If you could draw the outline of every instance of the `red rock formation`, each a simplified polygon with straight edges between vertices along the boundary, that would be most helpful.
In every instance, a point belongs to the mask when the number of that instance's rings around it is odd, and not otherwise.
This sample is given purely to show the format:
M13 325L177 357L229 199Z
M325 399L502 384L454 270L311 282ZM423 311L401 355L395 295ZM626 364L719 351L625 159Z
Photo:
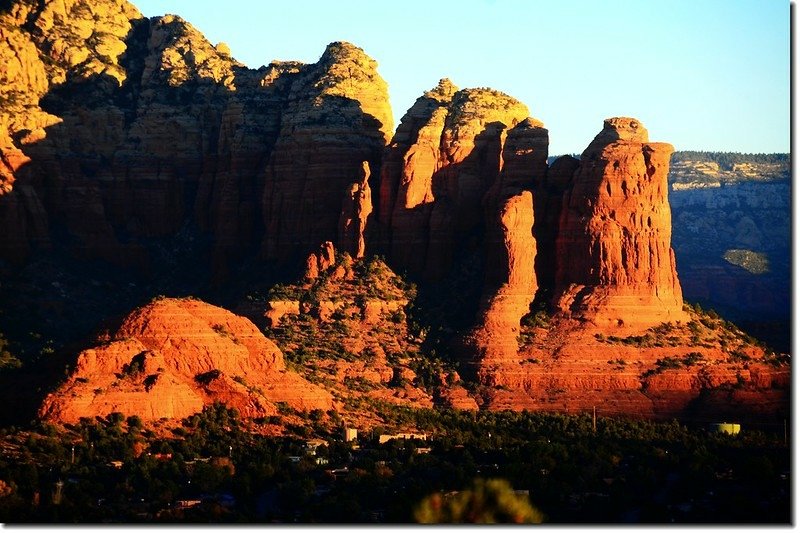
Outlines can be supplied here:
M277 62L253 71L232 58L226 46L213 46L185 20L171 15L148 21L126 0L66 0L62 2L22 3L0 16L0 61L6 65L0 78L0 153L7 161L21 148L28 158L22 182L17 179L18 170L4 163L0 183L0 219L12 224L0 239L0 258L23 260L33 243L43 241L37 229L55 224L69 235L69 251L122 264L145 266L148 258L143 244L152 238L173 237L192 223L212 236L212 268L218 279L227 276L229 259L257 250L263 240L268 258L306 253L323 240L337 241L343 190L360 181L361 163L367 159L377 168L392 125L385 82L377 75L375 62L349 43L332 43L318 63ZM51 116L38 105L46 96ZM12 191L15 181L24 192Z
M555 285L556 263L556 241L559 229L559 224L564 194L571 186L573 173L578 169L579 160L571 156L566 155L558 158L548 168L545 179L538 183L535 192L535 223L534 232L537 243L536 274L539 286L550 298Z
M425 269L425 255L419 252L427 249L428 235L419 229L425 227L430 216L433 200L432 179L439 166L441 136L451 100L458 89L448 79L442 79L437 86L420 97L403 117L391 142L384 155L381 171L380 194L378 209L378 220L381 226L383 246L393 259L410 271L419 273ZM414 248L393 244L394 242L405 243L416 242Z
M343 210L342 192L362 182L364 160L377 169L392 123L386 84L376 72L377 64L359 48L347 43L334 43L329 45L318 64L304 70L293 83L288 98L288 106L282 116L282 130L267 167L263 200L265 232L262 249L264 257L281 260L286 260L307 252L323 241L337 241L340 216Z
M320 245L319 250L315 253L310 253L306 260L306 267L304 276L304 280L308 281L312 281L318 278L320 274L326 272L336 264L336 253L335 248L332 242L326 241Z
M151 421L163 418L179 419L200 411L204 406L218 400L238 409L244 416L253 417L277 413L274 402L285 402L294 408L305 410L331 408L332 399L329 393L287 370L280 350L247 319L197 300L161 299L136 310L126 318L109 343L86 350L79 355L74 371L60 388L46 398L40 410L42 418L64 422L75 422L81 417L103 416L116 411Z
M355 259L364 257L366 246L365 234L368 218L373 213L371 191L368 181L370 176L369 162L364 161L362 165L362 176L361 180L350 185L344 195L339 223L339 242L341 251L349 253Z
M763 420L764 416L779 418L788 410L789 367L767 365L763 349L750 345L730 346L731 342L740 343L742 335L731 336L719 323L710 328L698 323L704 346L691 345L692 330L685 326L671 325L667 334L654 333L624 342L601 336L595 336L576 320L555 318L546 328L525 331L533 340L520 348L519 358L514 361L494 361L481 367L478 375L489 392L485 407L494 410L512 409L569 413L591 413L594 407L599 416L630 415L647 418L697 417L701 419L735 415L737 420ZM748 361L734 361L730 354L734 351L745 354ZM724 346L720 341L723 337L727 339ZM673 339L670 346L665 337Z
M447 80L442 80L437 87L421 97L405 116L387 152L381 175L379 218L389 236L389 248L392 261L411 274L437 280L449 271L454 251L465 235L482 225L481 202L484 194L495 182L500 170L501 151L506 129L513 127L528 116L528 108L505 94L488 89L467 89L459 91Z
M541 121L528 117L509 130L503 142L502 153L502 169L498 178L488 194L494 198L498 195L503 196L505 190L515 192L521 189L534 190L544 181L548 170L547 163L549 139L548 132Z
M487 245L500 244L489 249L489 256L494 266L487 265L488 271L502 273L499 279L488 280L488 294L484 294L484 300L478 321L479 325L472 335L480 359L487 360L515 358L517 351L517 338L519 331L520 320L528 311L537 289L537 284L534 271L534 262L536 255L536 242L533 236L533 198L530 191L523 191L504 202L499 213L497 224L502 232L502 240L499 244L488 241ZM497 289L497 281L503 281Z
M559 309L565 314L586 320L601 328L645 329L659 323L685 319L680 285L677 278L674 254L670 246L671 220L667 194L667 175L672 146L664 143L649 143L646 129L634 118L614 118L606 120L602 130L583 153L570 190L565 197L557 241L556 297Z
M548 132L539 121L528 118L509 131L503 147L503 168L497 180L484 197L486 217L486 269L482 304L477 327L471 336L480 358L486 361L500 359L512 359L516 356L520 319L528 312L538 287L534 266L537 253L537 244L533 234L534 220L534 199L531 191L543 180L547 169Z

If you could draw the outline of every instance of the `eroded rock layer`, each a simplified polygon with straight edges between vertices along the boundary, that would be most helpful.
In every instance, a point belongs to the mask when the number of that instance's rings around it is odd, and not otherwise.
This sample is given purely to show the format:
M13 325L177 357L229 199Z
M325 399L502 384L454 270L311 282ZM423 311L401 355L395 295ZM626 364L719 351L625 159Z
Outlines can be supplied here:
M538 249L534 235L535 203L533 190L538 189L545 178L547 167L548 132L538 120L527 118L509 131L504 143L502 154L502 169L496 181L484 196L485 226L485 279L477 326L470 335L475 350L483 361L514 358L517 352L517 340L521 318L527 313L539 286L534 268Z
M263 200L265 233L262 245L264 257L283 259L305 255L324 241L337 241L340 219L343 209L352 211L352 189L355 185L359 191L358 196L369 194L369 187L364 185L364 161L372 168L379 168L382 153L393 125L386 84L376 72L377 64L359 48L347 43L334 43L329 45L318 64L302 72L292 85L282 117L281 134L266 170ZM353 239L349 229L343 234L348 241ZM362 213L366 220L366 210L362 208Z
M465 89L460 91L444 78L438 86L420 97L403 118L385 156L381 176L379 219L387 236L388 248L393 262L413 275L433 280L439 279L449 272L454 254L460 242L481 228L483 223L482 199L496 181L501 167L501 154L507 131L528 117L528 108L508 95L488 89Z
M188 229L211 237L212 272L224 278L231 259L260 250L268 258L303 257L325 240L337 241L339 219L346 191L360 182L363 161L377 168L392 125L386 85L376 71L376 62L350 43L331 43L318 63L274 62L255 71L234 60L224 42L214 46L189 23L174 15L147 19L125 0L22 2L0 16L0 59L6 66L0 74L0 216L6 230L0 236L0 258L20 264L35 250L48 247L58 231L57 243L79 257L101 259L146 270L153 258L146 247L155 239L172 238Z
M286 369L282 353L273 342L263 336L252 322L222 309L196 300L160 299L131 313L107 342L82 352L78 357L74 371L60 387L46 398L40 410L42 418L64 422L76 422L82 417L104 416L112 412L136 415L147 421L184 418L200 411L204 406L219 400L250 418L277 414L276 402L284 402L298 410L329 409L333 405L330 393Z
M667 173L672 146L665 143L649 143L645 127L635 119L618 117L605 120L603 129L582 154L580 163L573 176L573 182L564 199L556 242L557 263L555 280L556 302L563 313L586 320L599 327L643 329L664 322L684 319L682 295L676 271L674 254L670 246L671 218L667 195Z
M648 329L641 335L621 337L592 333L578 320L560 317L521 329L518 360L494 360L479 369L479 378L486 388L483 407L496 410L554 411L575 414L596 412L598 416L631 416L661 419L677 418L698 421L734 419L752 422L777 421L788 414L790 373L788 365L779 362L775 355L749 342L747 336L722 320L689 312L689 324L667 323Z

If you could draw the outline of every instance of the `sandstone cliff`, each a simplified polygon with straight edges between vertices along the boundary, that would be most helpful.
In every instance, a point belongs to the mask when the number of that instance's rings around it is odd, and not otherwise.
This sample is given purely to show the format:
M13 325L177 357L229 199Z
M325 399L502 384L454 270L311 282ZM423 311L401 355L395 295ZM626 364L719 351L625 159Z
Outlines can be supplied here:
M393 123L385 84L376 71L376 62L349 43L332 43L315 65L279 61L253 71L235 60L223 43L213 47L191 24L174 15L147 19L124 0L17 2L0 19L0 56L8 67L0 75L0 217L7 229L0 238L0 258L21 264L32 250L49 247L56 227L67 235L54 244L83 258L97 257L120 265L146 269L153 258L147 247L157 238L172 238L185 228L211 236L211 266L219 279L227 274L230 260L262 249L267 258L303 257L326 239L336 242L345 193L361 181L364 160L377 169ZM366 219L355 228L366 232Z
M672 147L664 143L649 143L646 129L635 119L617 117L605 120L603 129L584 152L570 188L565 195L556 242L557 262L555 284L557 305L563 313L586 320L601 328L643 329L664 322L684 319L681 288L677 277L674 254L670 246L671 219L667 195L667 174Z
M446 78L435 88L421 96L403 118L396 134L387 150L381 174L379 213L391 258L396 265L414 275L433 280L440 278L449 272L454 254L460 242L483 226L482 199L500 174L502 146L507 131L528 117L528 108L505 94L488 89L466 89L458 91Z
M284 259L305 255L324 241L337 241L340 214L352 201L348 193L355 184L364 195L363 178L364 161L372 168L379 168L382 151L389 137L393 121L388 101L387 85L376 71L377 64L359 48L347 43L331 43L318 64L304 69L292 84L281 119L281 133L266 169L263 201L265 234L262 246L264 255L269 258Z
M161 299L132 312L107 342L82 352L78 357L74 370L62 385L45 399L40 411L42 418L62 422L76 422L82 417L104 416L115 411L153 421L163 418L180 419L201 411L204 405L219 401L236 408L245 416L253 418L277 413L276 402L283 402L298 410L327 409L333 407L330 393L287 370L280 350L247 319L197 300Z
M0 18L0 172L0 268L8 273L41 250L55 250L54 257L98 258L142 273L165 266L178 246L190 242L191 273L178 270L180 280L210 268L218 282L255 264L244 283L276 280L274 266L306 264L304 279L264 302L253 298L243 313L273 333L302 375L349 401L389 401L402 404L503 408L587 407L586 398L607 399L621 413L679 413L702 394L725 394L739 372L750 396L783 394L785 368L755 350L744 354L755 362L727 367L732 352L720 343L702 354L707 364L661 371L658 363L703 343L681 330L688 341L639 351L611 345L593 334L626 339L652 328L687 320L670 241L671 223L666 177L672 146L649 142L645 128L633 118L610 118L579 160L564 156L547 168L548 132L518 100L488 88L460 90L445 78L415 102L393 135L387 88L374 60L349 42L330 43L317 63L277 62L253 70L236 61L225 44L212 45L189 23L173 15L146 19L125 0L17 0ZM302 408L333 406L330 395L285 370L281 353L245 320L197 302L165 300L133 313L107 344L81 353L77 370L42 409L47 416L64 420L127 409L147 419L182 417L214 399L223 399L250 416L272 414L276 400ZM409 290L374 254L385 253L388 263L430 287L460 287L437 303L468 319L452 323L410 304ZM39 272L30 292L12 292L27 282L24 276L3 295L42 294L42 307L71 308L65 290L54 304L47 295L60 281ZM465 339L470 372L445 371L433 352L449 352L453 338ZM763 230L744 220L736 225L737 239L756 244ZM116 284L100 280L70 282L73 286L136 287L126 279ZM528 311L546 300L555 304L558 316ZM405 321L411 311L429 318L424 325ZM477 377L473 395L459 382ZM616 370L635 361L636 372Z
M548 133L541 122L528 118L510 130L504 142L502 154L502 169L496 181L484 196L486 265L483 292L477 326L470 336L479 357L485 360L512 358L516 355L520 320L527 313L539 286L534 268L538 247L534 237L535 211L534 191L542 187L547 170Z

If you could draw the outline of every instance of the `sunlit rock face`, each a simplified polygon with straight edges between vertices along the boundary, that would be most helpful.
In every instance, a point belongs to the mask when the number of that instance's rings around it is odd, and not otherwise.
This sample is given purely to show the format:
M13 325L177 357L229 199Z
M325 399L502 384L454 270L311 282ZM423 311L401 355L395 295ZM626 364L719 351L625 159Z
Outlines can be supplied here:
M74 370L60 387L46 398L40 410L42 418L62 422L76 422L82 417L104 416L115 411L138 416L147 421L185 418L218 400L250 417L277 414L276 402L284 402L299 410L328 409L333 405L330 393L287 370L282 353L273 342L263 336L253 323L226 310L195 300L161 299L132 312L113 335L97 346L83 351L78 357Z
M334 43L328 46L319 63L302 71L292 84L282 118L281 132L265 171L263 200L265 233L261 250L265 257L282 260L306 255L324 241L338 242L340 220L343 210L352 210L353 193L361 197L362 215L367 216L364 195L371 196L368 183L364 184L364 161L372 168L379 169L381 157L393 124L386 84L377 73L377 64L359 48L347 43ZM349 251L357 251L358 246L351 243L343 247ZM349 229L341 234L349 241L354 240ZM354 186L359 190L355 193L351 192Z
M397 267L417 276L432 280L439 279L450 271L454 254L460 243L482 227L484 220L482 202L484 196L500 174L502 146L508 131L529 116L527 107L509 96L490 89L458 89L446 79L420 97L404 117L386 153L381 174L379 217L390 257Z
M485 277L477 324L468 339L480 360L484 362L512 359L517 355L520 320L527 313L539 286L535 271L538 248L534 235L535 217L535 191L541 186L547 171L548 132L538 120L527 118L509 130L503 144L502 168L495 183L485 195L483 203L485 215Z
M684 319L681 288L677 277L674 254L670 246L671 218L667 195L667 175L672 146L665 143L649 143L646 129L636 119L617 117L605 120L603 129L582 154L580 163L572 178L571 188L565 194L556 241L556 262L555 291L556 303L561 312L590 322L599 327L643 329L664 322Z
M0 58L6 66L0 74L0 220L6 229L0 237L0 258L21 265L33 250L51 247L56 227L60 235L55 244L82 258L96 258L146 271L154 259L147 246L155 239L179 238L191 243L209 236L210 267L217 278L226 278L231 261L243 255L259 255L271 259L304 256L326 240L337 242L346 193L356 184L363 195L362 165L365 160L376 170L393 125L386 84L377 73L377 63L350 43L331 43L317 63L274 62L255 71L234 60L224 42L215 46L187 22L174 15L146 19L125 0L19 2L0 17ZM364 240L367 220L357 224Z

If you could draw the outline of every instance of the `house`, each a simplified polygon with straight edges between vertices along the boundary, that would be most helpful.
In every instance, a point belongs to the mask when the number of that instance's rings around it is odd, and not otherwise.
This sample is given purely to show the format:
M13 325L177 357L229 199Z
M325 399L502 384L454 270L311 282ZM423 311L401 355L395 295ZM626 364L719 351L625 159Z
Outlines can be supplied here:
M383 434L379 436L379 444L383 444L389 441L394 440L403 440L416 439L426 441L428 440L428 435L423 433L398 433L393 435Z
M177 500L175 503L176 507L180 509L184 509L194 507L201 504L201 499L186 499L184 500Z
M327 445L326 441L319 439L310 439L305 442L304 448L307 455L316 456L317 450L320 446Z
M343 427L343 438L345 442L349 442L353 441L357 439L358 433L357 429L348 427Z

